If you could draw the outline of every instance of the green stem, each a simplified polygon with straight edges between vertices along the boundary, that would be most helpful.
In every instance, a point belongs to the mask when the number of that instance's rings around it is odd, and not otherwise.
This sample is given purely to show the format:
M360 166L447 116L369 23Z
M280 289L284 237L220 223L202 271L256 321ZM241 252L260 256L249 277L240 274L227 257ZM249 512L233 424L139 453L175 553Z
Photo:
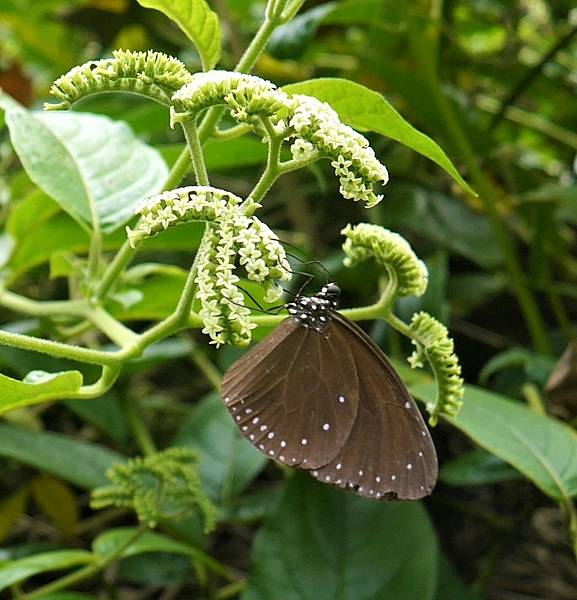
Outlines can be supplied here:
M89 281L91 286L98 283L100 266L102 254L102 233L100 227L96 221L96 223L91 234L89 254L88 257L88 273Z
M121 399L122 408L127 418L136 442L141 453L146 456L152 455L157 451L152 437L144 420L139 408L136 404L137 400L125 393Z
M269 140L268 147L267 165L259 180L243 205L245 214L250 215L256 208L259 203L278 178L279 174L280 154L282 146L283 138L276 134L272 125L268 118L263 118L261 121L268 135Z
M22 600L35 600L64 589L70 588L94 576L103 570L114 561L122 556L126 549L141 537L148 528L142 524L125 542L117 548L108 556L92 564L88 565L53 582L39 588L33 592L22 596Z
M212 137L220 141L227 141L235 139L244 135L252 131L252 126L245 124L240 124L229 128L225 130L217 129L213 132Z
M17 334L0 330L0 343L9 346L51 355L51 356L73 360L80 362L93 364L114 366L120 363L122 359L120 355L102 351L83 348L53 341L21 334Z
M98 306L87 311L87 317L93 325L105 334L116 344L122 348L127 346L138 338L138 335L128 328L102 308Z
M13 311L34 316L50 316L55 315L84 316L87 303L83 300L42 301L30 299L5 289L0 286L0 305Z
M191 156L192 164L195 173L196 179L198 185L207 186L209 182L201 144L196 125L196 121L195 118L182 122L182 126Z
M99 284L96 288L94 293L93 302L96 303L106 297L111 289L120 273L124 270L134 256L135 251L130 245L126 240L111 262L107 267Z
M67 397L70 399L90 399L99 397L111 389L120 374L122 366L119 363L119 365L103 367L100 378L93 384L82 386L78 392L69 394Z

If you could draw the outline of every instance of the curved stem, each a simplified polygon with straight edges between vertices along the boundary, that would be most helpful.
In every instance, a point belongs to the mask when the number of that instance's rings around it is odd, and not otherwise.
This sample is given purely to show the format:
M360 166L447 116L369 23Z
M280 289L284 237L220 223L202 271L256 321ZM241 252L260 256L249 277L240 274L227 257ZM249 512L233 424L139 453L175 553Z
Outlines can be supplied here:
M122 359L118 353L113 354L108 352L83 348L62 343L26 335L12 333L4 330L0 330L0 344L32 351L48 354L54 357L63 358L85 363L114 366L120 363Z
M98 397L107 392L114 384L121 371L122 364L111 366L105 366L102 371L101 377L93 384L82 386L78 392L68 394L66 399L90 399Z
M60 315L77 316L79 317L84 316L87 304L85 300L38 301L20 295L5 289L0 286L0 305L13 311L35 316L53 316Z
M200 140L198 133L195 119L185 120L182 124L181 123L190 152L193 168L195 173L197 184L205 186L210 184L208 177Z
M128 548L132 544L147 531L148 527L142 524L126 541L115 549L111 554L100 560L92 564L90 564L51 583L43 586L32 592L21 597L22 600L35 600L43 597L47 595L73 586L99 573L115 560L121 557Z

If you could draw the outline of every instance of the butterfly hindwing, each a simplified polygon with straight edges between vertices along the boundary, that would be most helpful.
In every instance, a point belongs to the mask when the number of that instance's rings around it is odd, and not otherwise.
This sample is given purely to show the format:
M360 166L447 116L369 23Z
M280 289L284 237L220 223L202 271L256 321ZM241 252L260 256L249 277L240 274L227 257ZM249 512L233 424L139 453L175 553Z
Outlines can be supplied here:
M376 498L386 496L401 499L417 499L430 493L436 482L438 469L435 448L425 423L417 407L400 378L382 352L364 331L347 319L334 312L331 328L343 333L350 343L360 384L359 389L359 409L349 437L338 455L323 467L310 472L321 481L342 487L351 487L360 495Z
M354 356L347 346L344 332L329 327L323 334L301 326L288 318L228 370L223 380L222 393L226 405L243 435L264 454L288 465L307 469L321 467L333 459L341 450L353 427L358 408L359 387Z

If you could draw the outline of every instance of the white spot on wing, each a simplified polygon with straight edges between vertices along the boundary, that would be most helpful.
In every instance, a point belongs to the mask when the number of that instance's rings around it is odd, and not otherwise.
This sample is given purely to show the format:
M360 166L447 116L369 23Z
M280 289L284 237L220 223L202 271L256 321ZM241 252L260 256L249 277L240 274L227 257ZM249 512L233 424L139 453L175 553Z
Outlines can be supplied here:
M345 402L345 397L343 396L339 396L338 399L339 403L341 403L341 404Z
M406 468L409 470L413 469L412 468L412 464L410 463L408 463Z
M330 424L328 423L324 423L322 427L322 428L324 431L328 431L330 428Z
M301 441L301 445L307 445L308 441L306 438L303 438Z

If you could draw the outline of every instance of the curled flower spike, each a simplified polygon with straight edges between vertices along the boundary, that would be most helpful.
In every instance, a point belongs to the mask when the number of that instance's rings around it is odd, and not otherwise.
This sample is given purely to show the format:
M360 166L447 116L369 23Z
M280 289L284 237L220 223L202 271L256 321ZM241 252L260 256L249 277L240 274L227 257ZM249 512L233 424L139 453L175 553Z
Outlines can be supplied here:
M306 143L295 143L291 148L294 158L298 159L303 153L309 156L314 149L319 155L333 158L331 163L340 182L340 192L344 198L365 201L368 207L372 207L382 199L382 195L374 195L373 184L378 183L387 184L389 176L386 168L377 159L373 150L365 137L340 121L337 113L326 103L309 96L299 94L291 96L291 109L288 123L294 132L291 136Z
M97 488L92 492L91 507L99 509L111 506L132 508L137 514L139 521L153 527L159 522L165 520L181 520L198 509L204 517L206 532L213 530L216 518L216 510L204 493L197 471L197 457L195 453L183 448L172 448L144 457L133 458L124 464L116 464L105 473L112 484Z
M426 358L434 373L437 385L437 396L435 402L427 405L427 409L430 415L429 421L431 425L436 425L439 414L453 417L457 415L462 405L462 400L464 393L463 380L461 376L461 368L457 357L454 352L454 342L449 336L447 328L430 315L424 312L420 312L413 315L410 325L411 332L416 349L409 358L409 362L413 368L422 367Z
M227 105L234 119L240 122L249 122L256 116L272 117L280 114L285 111L288 100L288 96L276 88L274 84L255 76L234 72L214 70L208 72L195 74L190 82L172 96L175 107L171 114L171 119L173 123L189 119L199 111L214 105L221 104Z
M350 267L370 258L374 258L377 262L393 272L396 277L397 283L396 296L422 295L426 289L428 281L428 273L425 264L417 257L409 244L403 237L380 226L365 223L361 223L354 226L349 225L340 232L347 238L343 246L346 257L343 264Z
M127 236L132 247L144 239L151 237L175 224L193 221L206 221L211 222L221 219L232 207L237 207L242 203L242 199L230 192L209 186L188 186L161 193L151 197L146 200L137 208L136 213L141 215L141 219L137 223L133 229L126 227Z
M49 92L61 101L59 104L45 104L45 110L55 110L68 109L75 102L88 95L104 92L123 91L140 94L167 106L171 104L171 95L189 81L192 75L178 59L162 53L152 51L142 52L115 50L112 58L89 62L75 67L55 81Z
M250 342L252 329L256 326L250 321L250 309L245 306L243 292L236 286L240 279L236 273L236 259L238 255L240 265L244 267L248 279L263 284L267 291L266 300L274 301L282 290L275 282L290 279L291 273L284 249L275 234L263 223L255 217L248 217L237 211L231 211L226 218L214 225L208 233L197 260L198 268L196 281L197 287L196 298L200 301L201 307L199 313L204 325L203 332L211 336L211 342L219 346L228 342L238 346L245 346Z
M384 165L379 162L365 137L340 121L338 115L328 104L306 95L290 95L279 89L272 83L254 76L224 71L211 71L194 75L192 81L172 95L175 106L171 113L172 123L195 118L197 112L217 104L225 104L229 109L232 117L239 122L250 124L258 135L262 135L261 118L268 118L277 134L292 141L291 150L294 159L310 161L320 158L329 158L340 183L340 192L345 198L364 201L370 207L382 200L382 195L376 195L373 188L375 184L387 184L388 173Z

